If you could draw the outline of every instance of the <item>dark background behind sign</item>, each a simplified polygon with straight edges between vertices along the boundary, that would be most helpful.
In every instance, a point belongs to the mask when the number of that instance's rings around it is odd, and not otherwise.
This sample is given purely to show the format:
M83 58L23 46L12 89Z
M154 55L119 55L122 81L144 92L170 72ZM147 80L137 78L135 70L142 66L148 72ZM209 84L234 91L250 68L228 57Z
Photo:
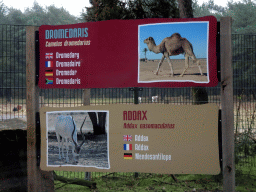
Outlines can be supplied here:
M131 20L114 20L97 22L83 23L70 25L48 26L41 26L39 30L40 40L40 67L39 84L40 88L86 88L129 87L178 87L201 86L216 86L218 81L217 78L216 45L217 23L215 17L209 15L209 17L186 19L153 19ZM209 21L209 46L208 51L209 83L177 82L165 82L143 83L138 83L138 25L155 23L178 22L190 22L193 21ZM72 68L74 70L78 70L76 76L64 76L59 78L66 79L75 78L81 79L80 84L56 84L56 52L63 53L79 53L79 60L81 64L81 67ZM66 29L70 28L88 28L88 37L60 39L45 39L45 30ZM45 73L48 68L45 67L45 53L53 53L54 57L51 61L53 61L53 67L51 68L53 71L53 84L46 84L46 78ZM90 45L64 46L64 41L90 41ZM54 47L46 47L46 41L51 42L62 42L62 46ZM69 61L72 59L58 59L58 61ZM59 68L59 70L70 70L71 68ZM158 62L155 62L155 69L157 66ZM152 76L154 75L152 71Z

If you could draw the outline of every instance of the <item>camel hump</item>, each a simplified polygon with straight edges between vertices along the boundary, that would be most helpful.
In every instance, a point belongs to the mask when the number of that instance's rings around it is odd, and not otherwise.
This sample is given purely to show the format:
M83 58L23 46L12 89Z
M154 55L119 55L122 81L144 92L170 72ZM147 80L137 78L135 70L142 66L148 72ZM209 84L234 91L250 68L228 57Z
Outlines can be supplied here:
M172 34L170 38L175 38L173 37L177 38L181 38L181 35L179 33L175 33L173 34Z

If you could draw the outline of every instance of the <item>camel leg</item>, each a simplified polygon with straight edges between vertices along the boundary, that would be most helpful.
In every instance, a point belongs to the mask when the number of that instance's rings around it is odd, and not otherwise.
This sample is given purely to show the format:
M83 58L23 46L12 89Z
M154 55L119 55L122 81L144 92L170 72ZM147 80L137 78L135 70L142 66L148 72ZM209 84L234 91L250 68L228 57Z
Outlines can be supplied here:
M179 76L182 77L183 77L184 74L189 67L189 58L188 54L185 54L185 67L181 75Z
M198 59L196 62L200 72L201 76L204 76L202 72L201 66L200 65L200 61Z
M156 73L153 74L158 75L159 70L164 60L165 56L163 55L158 65L158 67Z
M175 76L174 75L172 63L171 64L171 59L169 58L169 54L167 53L165 53L165 57L166 57L170 67L171 71L171 77Z
M201 76L203 76L202 70L200 65L200 61L199 60L194 57L196 56L192 56L192 59L194 63L195 61L199 69Z

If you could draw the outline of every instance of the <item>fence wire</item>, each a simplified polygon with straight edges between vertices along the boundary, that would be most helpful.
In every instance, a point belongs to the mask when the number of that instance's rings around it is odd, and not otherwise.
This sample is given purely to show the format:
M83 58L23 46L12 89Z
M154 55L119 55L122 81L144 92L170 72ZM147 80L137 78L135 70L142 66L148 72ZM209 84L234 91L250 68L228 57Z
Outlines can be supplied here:
M26 94L26 48L25 50L26 42L26 36L25 26L0 25L0 120L7 119L16 118L20 118L25 116Z

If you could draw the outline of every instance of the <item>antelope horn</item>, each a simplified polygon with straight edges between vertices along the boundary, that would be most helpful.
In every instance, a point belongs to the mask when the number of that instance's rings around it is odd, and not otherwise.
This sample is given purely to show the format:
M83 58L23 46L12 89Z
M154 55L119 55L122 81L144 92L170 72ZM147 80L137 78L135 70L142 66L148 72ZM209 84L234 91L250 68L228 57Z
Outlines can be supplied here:
M74 140L73 138L75 130L76 129L73 117L72 115L72 118L74 129L72 132L72 136L71 137L73 141L73 142L77 148L78 145Z
M85 122L86 118L86 115L85 118L80 128L81 136L82 134L83 141L80 146L81 147L83 145L85 141L85 137L83 133L82 132L82 128Z

